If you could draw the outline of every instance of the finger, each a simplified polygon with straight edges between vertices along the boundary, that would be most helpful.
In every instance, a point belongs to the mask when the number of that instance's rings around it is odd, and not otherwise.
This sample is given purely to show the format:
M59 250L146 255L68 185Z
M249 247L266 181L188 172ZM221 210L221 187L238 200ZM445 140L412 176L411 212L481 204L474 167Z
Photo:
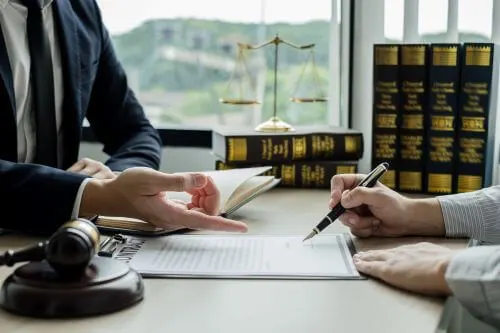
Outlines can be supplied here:
M220 195L220 192L213 179L211 176L207 176L205 186L201 188L192 188L186 189L186 193L187 192L193 195L196 194L201 194L206 196L211 195Z
M84 159L80 160L74 164L69 168L68 167L67 171L76 172L77 172L83 169L86 165L86 163Z
M248 228L245 223L217 216L211 216L195 210L176 210L171 216L173 217L168 224L181 225L190 229L219 231L238 232L247 232Z
M373 234L373 229L370 228L362 229L351 228L351 233L357 237L362 238L367 238L372 236Z
M384 250L371 250L373 251L360 252L354 256L360 260L365 261L387 261L391 256L392 255L390 251Z
M355 258L354 259L354 264L357 270L365 274L375 277L380 278L385 268L385 264L383 262L377 261L365 261Z
M94 174L90 175L95 178L102 179L112 179L116 178L116 175L110 170L106 168L107 169L101 169L97 170Z
M340 174L332 177L331 182L331 199L332 203L331 206L333 206L339 202L341 198L341 194L347 189L353 188L361 181L364 176L360 174Z
M378 228L380 224L380 219L379 221L376 217L370 216L364 217L352 212L348 212L348 213L343 214L348 216L344 217L346 220L346 225L356 229L366 229L370 228L372 229L376 229Z
M78 171L79 173L84 174L91 176L92 176L102 170L101 169L99 165L92 164L90 165L86 165L82 170Z
M378 188L357 187L349 191L344 192L342 195L341 203L343 207L347 209L357 207L363 205L375 205L380 204L381 196L381 190L382 189Z
M209 215L215 215L219 212L220 208L220 192L215 183L212 177L208 176L206 184L203 188L190 191L194 194L192 202L195 206L203 208ZM196 197L194 196L199 195Z
M171 191L182 192L190 190L194 188L201 188L205 186L207 182L207 176L201 173L183 173L169 174L163 173L158 171L150 170L150 174L148 178L148 181L151 188L156 191Z
M192 195L190 204L189 202L188 205L188 209L191 209L193 207L200 207L200 195L194 194L196 195Z

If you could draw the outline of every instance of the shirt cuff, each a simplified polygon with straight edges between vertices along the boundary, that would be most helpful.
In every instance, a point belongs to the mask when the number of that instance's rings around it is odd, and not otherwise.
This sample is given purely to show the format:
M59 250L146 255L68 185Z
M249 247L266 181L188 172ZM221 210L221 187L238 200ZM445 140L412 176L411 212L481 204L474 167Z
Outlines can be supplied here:
M89 178L85 178L80 185L75 200L71 217L72 220L76 219L79 217L79 213L82 196L86 185L92 178L90 176Z
M498 218L500 211L498 204L500 196L500 185L487 188L471 192L443 196L437 197L440 203L444 220L446 235L452 237L467 237L479 240L488 243L498 243L500 240L500 230L498 222Z
M484 230L483 217L481 209L481 195L477 191L471 192L442 196L436 197L440 203L443 216L446 236L451 237L468 237L478 239L484 239Z

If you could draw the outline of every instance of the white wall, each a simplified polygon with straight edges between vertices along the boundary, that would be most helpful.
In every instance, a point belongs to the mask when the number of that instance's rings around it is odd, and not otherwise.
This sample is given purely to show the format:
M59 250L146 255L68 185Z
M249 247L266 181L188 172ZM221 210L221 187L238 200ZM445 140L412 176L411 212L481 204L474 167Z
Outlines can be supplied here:
M211 153L211 149L193 148L179 148L167 147L162 149L162 161L160 169L165 172L174 173L172 172L195 171L199 171L214 170L215 160L216 160ZM102 151L102 145L93 143L81 143L80 158L87 157L104 162L108 158Z

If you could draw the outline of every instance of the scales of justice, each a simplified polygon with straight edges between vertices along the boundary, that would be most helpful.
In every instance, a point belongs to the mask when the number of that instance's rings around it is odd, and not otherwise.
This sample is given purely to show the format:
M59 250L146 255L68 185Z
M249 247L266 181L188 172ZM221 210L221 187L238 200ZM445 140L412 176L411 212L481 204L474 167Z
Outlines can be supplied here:
M316 66L314 55L314 50L315 44L297 45L282 39L277 35L273 39L258 45L253 45L241 43L237 43L238 47L238 54L234 70L228 83L226 91L228 91L239 69L241 71L251 78L245 58L245 53L249 51L261 49L269 46L274 45L273 97L273 116L266 121L258 125L254 130L258 132L286 132L295 131L293 126L280 119L277 114L278 66L278 52L280 44L286 45L294 49L310 51L304 64L293 94L290 100L293 103L323 103L329 101L320 88L320 81ZM302 97L296 96L298 89L301 84L305 70L310 62L312 65L312 70L313 82L315 93L312 97ZM244 98L240 80L239 96L231 98L227 97L220 98L219 101L224 104L247 106L257 105L262 103L256 98Z

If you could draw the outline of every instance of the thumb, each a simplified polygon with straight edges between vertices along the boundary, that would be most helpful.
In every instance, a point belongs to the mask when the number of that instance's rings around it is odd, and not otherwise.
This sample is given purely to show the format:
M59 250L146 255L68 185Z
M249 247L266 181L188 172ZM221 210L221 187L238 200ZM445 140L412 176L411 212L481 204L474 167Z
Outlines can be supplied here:
M347 209L357 207L363 205L379 205L380 201L382 200L382 196L380 192L380 189L374 188L361 187L357 187L349 191L346 191L342 194L341 203L343 207Z
M201 173L182 173L168 174L160 172L156 172L154 178L150 180L156 188L158 192L163 191L167 191L182 192L197 188L200 188L205 186L207 182L207 176Z

